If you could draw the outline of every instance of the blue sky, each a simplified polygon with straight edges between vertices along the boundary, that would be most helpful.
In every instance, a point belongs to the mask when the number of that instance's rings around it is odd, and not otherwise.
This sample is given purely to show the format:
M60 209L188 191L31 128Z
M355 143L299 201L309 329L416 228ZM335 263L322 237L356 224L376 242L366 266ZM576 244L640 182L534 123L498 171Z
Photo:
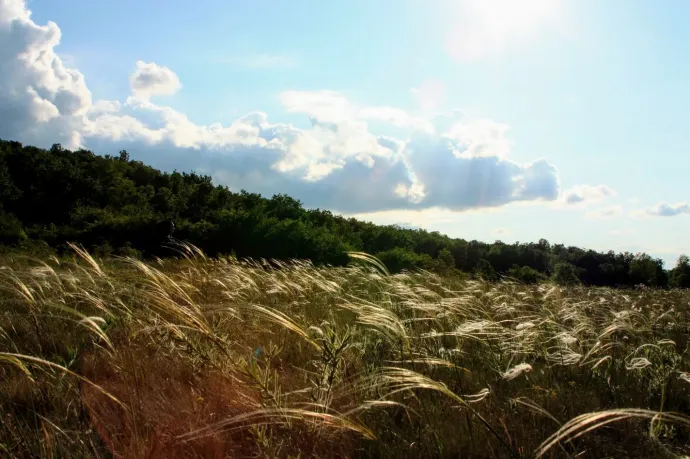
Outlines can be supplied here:
M548 240L602 250L648 251L672 264L680 253L690 253L686 233L690 211L686 173L690 168L690 131L686 128L690 107L690 34L683 21L690 16L690 3L683 1L506 0L288 1L187 1L0 0L0 98L12 122L0 128L0 137L46 146L55 142L112 154L125 147L134 156L161 168L195 169L212 175L217 182L266 194L288 192L311 206L325 207L378 222L411 224L469 239L516 241Z

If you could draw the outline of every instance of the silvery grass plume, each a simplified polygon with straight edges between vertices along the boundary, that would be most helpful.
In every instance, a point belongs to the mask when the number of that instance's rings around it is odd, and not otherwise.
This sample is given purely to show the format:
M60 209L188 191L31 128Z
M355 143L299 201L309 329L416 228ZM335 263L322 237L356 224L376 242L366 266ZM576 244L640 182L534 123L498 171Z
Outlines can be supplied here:
M515 366L509 369L504 373L503 372L502 378L509 381L514 379L520 376L521 374L531 372L532 370L532 366L526 363L522 363Z
M383 263L375 257L371 255L361 252L356 252L352 251L347 253L351 258L364 261L369 264L375 267L385 275L390 275L389 271Z
M549 451L552 447L560 442L573 440L587 433L605 426L609 424L633 418L649 419L653 422L670 422L690 426L690 417L679 413L661 413L643 409L615 409L603 411L583 414L572 419L565 424L542 443L535 453L537 458L541 457Z
M349 296L348 301L338 304L339 308L350 311L356 314L357 322L370 327L378 331L393 341L401 341L407 344L409 343L405 326L398 316L389 309L373 302L353 296Z
M310 423L322 428L341 429L349 430L357 433L368 439L376 438L373 432L364 426L348 419L338 414L333 414L322 411L315 411L301 408L277 407L275 408L265 408L246 413L215 423L203 428L179 436L178 440L186 442L224 432L247 429L254 426L269 425L290 425L295 422Z
M575 440L600 427L629 418L649 419L653 426L671 422L688 426L688 419L677 414L690 379L685 338L664 328L673 323L683 324L687 297L682 292L620 292L601 288L534 286L443 277L422 271L391 275L371 257L354 255L366 263L337 268L316 266L303 261L208 259L188 247L180 259L167 259L149 263L133 259L95 260L80 247L73 262L58 259L29 268L0 270L1 303L11 305L8 325L0 323L1 360L16 374L40 382L44 376L75 378L121 402L128 396L105 379L82 380L72 362L57 364L42 350L57 345L58 355L73 355L72 348L60 348L61 340L40 341L53 324L65 322L89 330L75 346L79 352L107 351L105 362L140 350L128 347L135 337L162 359L164 368L147 367L146 372L162 372L161 380L175 389L191 383L190 393L201 393L193 382L169 378L168 364L182 366L182 374L202 378L210 371L218 372L221 382L212 389L222 393L227 381L240 382L253 391L242 398L241 408L230 410L216 419L190 423L189 412L204 413L203 400L195 398L189 411L163 399L167 391L156 389L156 398L175 407L172 418L189 430L168 435L188 445L219 433L259 427L279 435L300 436L306 424L320 442L340 431L364 438L385 437L371 451L383 455L410 454L410 441L429 456L442 450L419 442L430 441L450 455L463 451L478 454L474 441L449 435L482 431L484 444L500 445L512 456L534 450L542 456L558 445L566 455L577 456ZM608 398L610 390L634 406L662 406L653 412L634 408L602 411L596 400ZM79 429L41 411L38 415L68 434ZM22 334L31 332L41 346L20 350ZM260 440L274 443L267 455L283 449L285 436ZM624 441L646 437L644 428L625 433ZM599 438L592 435L584 447L596 455ZM655 427L653 442L675 442ZM564 424L560 414L585 412ZM27 425L25 438L42 434ZM634 392L643 383L650 393ZM445 420L460 421L446 430ZM64 401L76 407L80 399ZM127 369L118 362L117 374Z

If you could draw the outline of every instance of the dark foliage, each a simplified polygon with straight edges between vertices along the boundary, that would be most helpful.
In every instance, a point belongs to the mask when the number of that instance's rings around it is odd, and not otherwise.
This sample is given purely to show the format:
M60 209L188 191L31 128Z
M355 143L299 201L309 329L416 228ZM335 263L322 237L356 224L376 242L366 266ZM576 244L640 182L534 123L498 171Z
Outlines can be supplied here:
M527 266L521 266L514 265L508 272L508 277L518 281L524 284L535 284L541 281L545 280L545 276L538 271Z
M580 275L579 271L577 267L569 263L565 262L560 262L555 265L554 270L552 276L553 281L560 285L575 285L580 283Z
M174 237L191 242L212 256L232 253L239 257L287 259L308 258L317 264L341 265L348 262L347 250L362 251L376 255L394 272L407 269L459 270L490 278L506 275L530 283L552 276L564 282L578 281L588 285L629 286L640 284L663 287L668 285L686 287L690 285L690 266L685 256L671 272L664 271L662 261L643 254L600 252L550 243L543 239L535 243L487 243L450 238L435 232L376 225L337 215L325 210L303 208L299 201L280 193L269 199L244 191L235 193L222 186L214 186L210 177L193 173L161 172L131 158L125 150L114 156L101 156L85 150L69 151L58 145L46 150L9 141L0 141L0 244L6 246L46 245L64 251L66 241L74 241L102 254L136 254L145 257L171 255L165 244L170 233L170 221L175 223Z

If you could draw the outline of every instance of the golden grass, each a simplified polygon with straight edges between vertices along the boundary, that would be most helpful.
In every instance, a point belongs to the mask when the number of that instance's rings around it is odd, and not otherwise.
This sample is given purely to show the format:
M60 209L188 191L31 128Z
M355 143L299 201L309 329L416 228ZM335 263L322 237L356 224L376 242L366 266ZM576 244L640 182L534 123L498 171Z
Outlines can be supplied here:
M208 259L195 247L177 243L178 258L147 263L127 258L98 260L76 245L73 259L6 260L0 274L0 453L9 457L498 457L667 457L690 453L690 362L688 355L690 324L690 293L679 291L632 291L547 285L525 286L509 281L494 283L443 277L426 271L391 275L379 261L361 252L350 255L361 263L347 268L317 267L303 261Z

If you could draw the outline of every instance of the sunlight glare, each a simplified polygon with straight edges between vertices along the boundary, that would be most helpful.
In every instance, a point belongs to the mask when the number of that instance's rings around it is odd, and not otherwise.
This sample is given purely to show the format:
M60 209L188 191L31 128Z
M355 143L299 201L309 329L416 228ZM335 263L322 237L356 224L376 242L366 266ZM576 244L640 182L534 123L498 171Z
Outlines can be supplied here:
M456 19L448 43L449 50L454 57L461 60L470 60L490 54L497 54L509 47L524 44L534 38L544 26L551 25L559 21L563 14L563 0L464 0L456 3L453 14Z

